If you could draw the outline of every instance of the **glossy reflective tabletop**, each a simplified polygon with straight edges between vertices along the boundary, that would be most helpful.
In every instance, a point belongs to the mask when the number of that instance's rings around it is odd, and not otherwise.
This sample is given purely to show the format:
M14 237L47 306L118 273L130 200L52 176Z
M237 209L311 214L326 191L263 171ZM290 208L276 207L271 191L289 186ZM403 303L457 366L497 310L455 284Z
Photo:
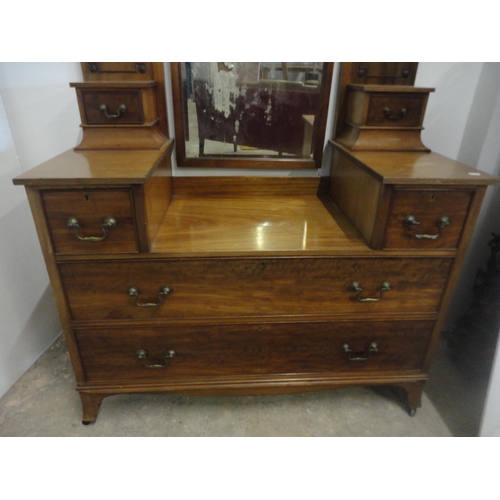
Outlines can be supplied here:
M369 251L358 232L347 222L340 212L331 213L315 195L296 196L229 197L224 198L206 197L174 197L153 245L152 253L222 254L237 253L252 255L269 252L286 254L310 254L362 252Z

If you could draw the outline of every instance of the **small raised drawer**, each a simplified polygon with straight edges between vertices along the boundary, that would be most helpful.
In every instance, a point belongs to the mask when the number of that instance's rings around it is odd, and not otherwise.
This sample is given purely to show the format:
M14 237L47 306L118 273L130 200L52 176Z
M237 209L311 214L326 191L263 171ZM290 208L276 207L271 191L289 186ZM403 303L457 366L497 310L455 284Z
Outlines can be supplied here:
M75 329L76 337L87 379L91 382L121 381L135 383L139 380L171 381L201 377L218 377L275 374L336 373L357 375L367 371L420 370L423 363L434 323L430 321L402 321L255 324L142 327Z
M349 101L347 117L347 121L357 126L378 127L403 127L421 127L424 116L429 93L432 89L401 86L355 85L348 86L349 94Z
M126 91L122 90L99 91L89 90L82 91L82 100L84 112L84 118L83 122L87 124L97 125L140 124L144 123L144 117L141 92L137 90Z
M440 190L428 189L424 190L400 189L395 189L392 196L392 202L386 228L385 248L400 249L414 248L421 249L452 249L458 246L473 194L472 190Z
M137 82L95 82L71 83L71 87L75 87L79 104L82 125L93 126L149 125L157 120L158 116L156 105L155 82L151 81Z
M437 310L453 259L417 258L346 259L324 258L307 259L163 259L142 261L130 260L99 262L64 262L59 265L72 317L76 321L96 321L198 318L239 318L243 317L357 314L401 313L402 312L433 313Z
M56 254L134 253L139 251L131 192L127 189L83 189L81 190L53 190L43 191L42 196L47 222Z

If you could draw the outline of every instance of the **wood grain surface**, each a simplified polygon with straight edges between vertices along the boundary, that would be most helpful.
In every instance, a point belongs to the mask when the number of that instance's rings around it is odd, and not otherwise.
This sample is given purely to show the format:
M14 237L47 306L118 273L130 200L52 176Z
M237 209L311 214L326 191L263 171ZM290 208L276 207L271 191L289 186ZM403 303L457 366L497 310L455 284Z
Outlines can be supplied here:
M338 373L367 374L371 372L419 370L424 358L433 323L432 321L390 321L368 322L359 321L343 323L286 323L255 325L230 325L153 327L80 329L75 332L87 378L91 382L119 381L125 383L136 383L142 380L172 380L243 375L320 373L325 372ZM351 357L369 359L352 361L342 347L347 343L352 350ZM377 345L378 352L368 355L369 347L374 341ZM146 350L147 359L138 359L137 350ZM164 355L173 348L175 356L166 360ZM163 368L147 368L145 364L167 365Z
M377 259L345 258L265 258L259 259L171 259L92 262L63 262L59 266L73 321L149 320L153 319L275 316L293 316L339 314L379 314L436 313L453 259L423 258L381 258ZM356 300L359 293L348 289L351 282L358 282L363 291L361 298L379 298L381 284L389 281L390 289L379 302L367 303ZM158 303L157 307L141 307L136 305L136 300L126 293L131 286L139 290L138 303ZM171 293L160 300L157 295L163 286L171 288Z

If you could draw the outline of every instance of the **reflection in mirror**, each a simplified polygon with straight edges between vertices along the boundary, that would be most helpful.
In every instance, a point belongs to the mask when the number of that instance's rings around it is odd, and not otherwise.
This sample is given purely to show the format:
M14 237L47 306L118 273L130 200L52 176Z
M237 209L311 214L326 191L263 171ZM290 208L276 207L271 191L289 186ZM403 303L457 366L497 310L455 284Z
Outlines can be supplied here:
M193 62L180 64L177 82L181 86L177 97L174 74L174 99L176 103L176 132L178 146L180 141L178 130L182 131L181 158L180 165L204 165L203 160L217 159L248 160L257 159L301 161L297 166L314 166L315 140L321 140L324 134L323 117L325 86L329 92L332 71L325 71L327 64L310 62L300 63L270 62L265 63L245 62Z

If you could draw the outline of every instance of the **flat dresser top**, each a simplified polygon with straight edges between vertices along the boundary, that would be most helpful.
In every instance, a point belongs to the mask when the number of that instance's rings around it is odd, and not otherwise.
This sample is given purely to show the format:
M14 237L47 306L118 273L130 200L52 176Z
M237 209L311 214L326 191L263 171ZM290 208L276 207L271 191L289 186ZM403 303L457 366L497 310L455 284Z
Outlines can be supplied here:
M350 151L334 141L330 141L334 147L353 158L359 165L365 167L370 173L384 184L398 184L461 185L491 185L500 183L500 179L434 152L361 151Z
M171 153L174 141L170 139L162 150L109 150L79 151L69 150L16 177L12 182L17 185L32 185L43 186L48 185L52 186L63 185L67 186L83 184L87 185L101 185L113 183L113 185L144 184L152 174L158 164L166 155Z

